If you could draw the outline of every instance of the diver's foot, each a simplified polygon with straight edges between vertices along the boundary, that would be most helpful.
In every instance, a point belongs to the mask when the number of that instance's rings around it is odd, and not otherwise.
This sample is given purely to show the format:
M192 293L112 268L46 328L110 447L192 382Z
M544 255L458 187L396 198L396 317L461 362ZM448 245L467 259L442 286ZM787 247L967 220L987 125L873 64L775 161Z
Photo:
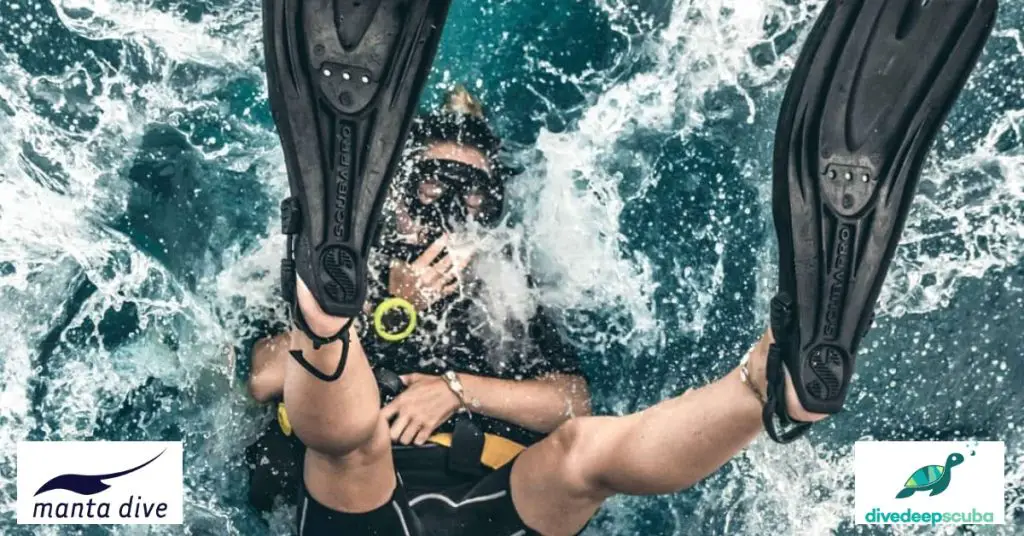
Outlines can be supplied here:
M759 393L767 393L767 381L766 372L767 358L770 347L775 341L771 329L767 329L750 353L750 358L747 365L750 376L754 381ZM786 406L789 417L795 421L810 423L816 422L826 418L828 414L810 412L802 406L794 385L787 370L785 380Z
M791 419L797 422L806 423L813 423L825 419L829 414L816 413L806 410L801 404L794 385L787 371L786 380L786 389L787 411Z
M301 279L297 279L296 294L298 305L307 325L315 335L325 338L332 337L337 334L349 323L350 319L346 317L332 316L325 312L315 298L310 290Z

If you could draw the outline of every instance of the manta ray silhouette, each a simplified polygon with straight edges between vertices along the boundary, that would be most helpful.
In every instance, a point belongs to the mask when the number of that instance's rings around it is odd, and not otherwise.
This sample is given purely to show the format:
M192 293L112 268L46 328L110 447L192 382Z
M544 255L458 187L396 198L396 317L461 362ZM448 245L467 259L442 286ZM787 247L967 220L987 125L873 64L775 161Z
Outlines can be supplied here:
M166 449L153 458L133 468L118 472L98 475L63 474L51 479L41 486L34 496L37 496L45 492L57 489L63 489L81 495L93 495L101 492L111 487L104 480L120 477L136 471L150 464L162 455Z

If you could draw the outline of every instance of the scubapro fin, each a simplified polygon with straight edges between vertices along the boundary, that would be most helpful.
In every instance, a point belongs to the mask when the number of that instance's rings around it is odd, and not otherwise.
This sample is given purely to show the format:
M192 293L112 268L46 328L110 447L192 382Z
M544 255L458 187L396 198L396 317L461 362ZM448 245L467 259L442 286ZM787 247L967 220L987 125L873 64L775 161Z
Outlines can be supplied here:
M813 28L797 62L783 102L775 139L773 213L779 244L779 292L772 303L772 327L776 342L768 353L769 400L764 413L765 426L773 440L788 441L800 436L809 425L791 422L786 414L783 365L790 374L802 406L810 412L831 414L841 411L854 369L857 348L873 320L874 307L907 218L924 159L948 111L960 93L992 29L997 9L997 0L830 0ZM775 418L793 426L783 433L776 425Z
M445 23L451 0L263 0L264 42L270 103L284 152L292 196L282 204L282 228L289 237L288 254L282 265L282 287L287 300L294 302L295 274L302 279L324 311L334 316L353 317L361 312L366 295L367 258L378 231L382 208Z

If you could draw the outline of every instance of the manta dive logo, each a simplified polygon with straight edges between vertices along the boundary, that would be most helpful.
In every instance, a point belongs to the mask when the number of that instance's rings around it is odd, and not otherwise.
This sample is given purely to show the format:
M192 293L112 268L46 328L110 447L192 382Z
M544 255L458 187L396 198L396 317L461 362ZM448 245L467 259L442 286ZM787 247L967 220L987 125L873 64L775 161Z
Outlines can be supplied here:
M82 496L93 496L112 487L104 481L128 475L148 466L164 454L166 449L149 460L132 468L112 473L93 475L71 474L63 474L49 480L35 493L35 497L50 491L59 490L66 490ZM88 519L110 519L115 505L108 501L96 501L91 498L86 501L60 501L54 502L36 501L33 507L33 517L39 519L63 519L84 517ZM120 518L128 519L137 518L147 518L154 515L158 518L166 517L168 506L167 502L157 502L147 503L142 496L130 496L127 500L116 505L116 512Z
M18 445L18 522L39 524L181 524L182 504L182 446L180 442L67 442L39 443L25 442Z
M67 490L82 495L95 495L111 487L103 481L116 478L130 474L150 464L166 452L166 449L150 460L130 469L119 472L97 475L63 474L51 479L42 486L34 495L37 496L48 491L59 489Z

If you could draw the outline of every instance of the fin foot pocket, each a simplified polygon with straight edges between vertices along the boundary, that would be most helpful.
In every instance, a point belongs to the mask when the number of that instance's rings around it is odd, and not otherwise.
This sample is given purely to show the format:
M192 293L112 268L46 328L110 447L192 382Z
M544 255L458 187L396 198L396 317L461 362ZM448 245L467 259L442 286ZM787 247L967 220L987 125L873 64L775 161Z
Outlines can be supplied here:
M807 390L816 398L823 400L832 400L840 396L841 379L845 377L844 371L845 353L841 348L825 345L817 347L810 351L810 356L804 376L808 379L806 386Z
M271 111L281 140L292 197L282 205L282 230L288 237L286 258L282 265L282 286L284 296L295 306L294 284L301 278L325 313L349 319L361 313L366 296L367 258L378 233L382 208L422 91L434 58L451 0L263 0L264 46Z
M328 294L333 299L340 302L352 301L357 295L357 282L356 255L350 250L342 246L332 246L324 249L321 258L322 277L329 280L325 287Z
M773 168L773 214L779 242L779 293L772 305L772 325L776 340L768 361L779 360L791 376L800 403L808 412L829 414L841 411L854 369L858 345L873 321L875 304L902 233L925 158L949 109L958 97L991 32L998 6L995 0L829 0L801 51L783 101L776 134ZM783 382L771 387L764 415L765 426L774 440L795 439L776 430L774 417L786 423L784 373L770 368L770 382Z

